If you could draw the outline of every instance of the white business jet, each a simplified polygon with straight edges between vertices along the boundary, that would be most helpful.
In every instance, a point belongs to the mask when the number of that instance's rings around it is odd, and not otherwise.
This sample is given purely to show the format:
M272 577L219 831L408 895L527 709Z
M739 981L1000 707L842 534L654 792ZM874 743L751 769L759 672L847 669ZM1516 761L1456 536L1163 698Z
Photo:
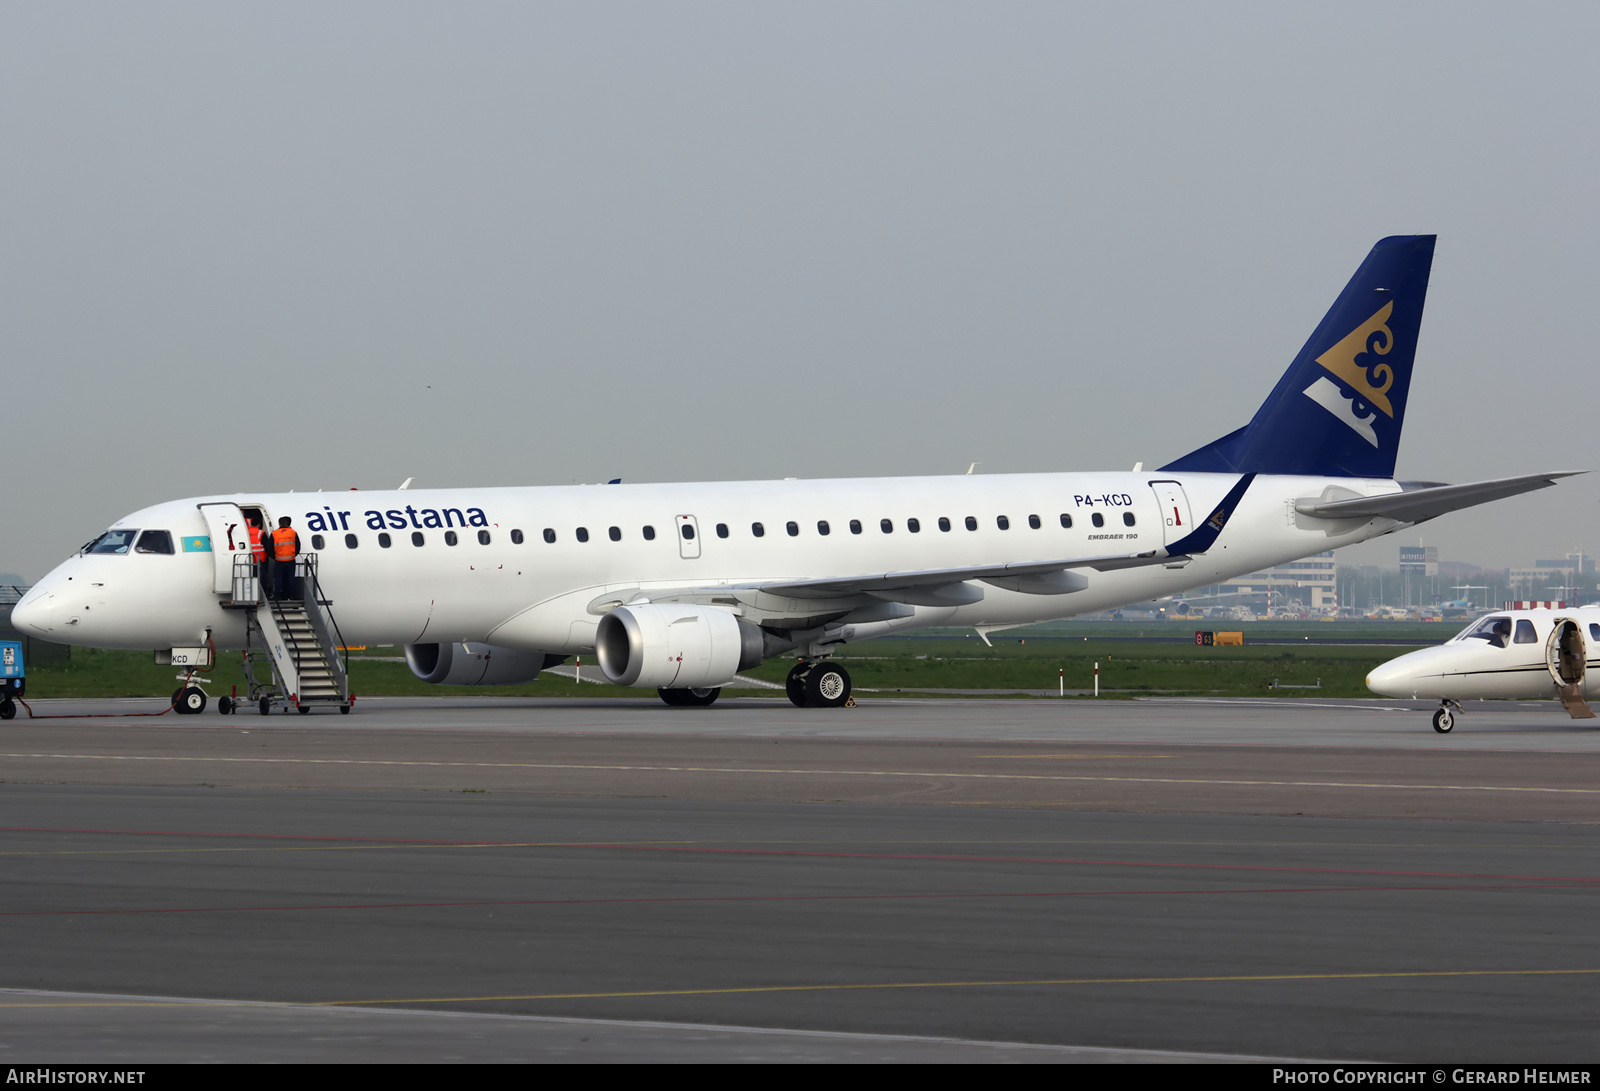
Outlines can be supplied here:
M1535 699L1557 697L1574 720L1595 717L1586 699L1600 694L1600 686L1590 668L1600 665L1594 658L1600 645L1600 605L1571 609L1504 610L1484 615L1445 644L1412 652L1382 664L1367 676L1366 683L1372 691L1389 697L1438 699L1442 702L1431 718L1435 732L1450 733L1465 699Z
M1249 424L1155 471L751 482L212 496L160 504L128 515L50 573L14 609L13 624L47 640L102 647L155 649L159 661L183 662L196 645L238 650L260 626L267 645L293 640L291 620L237 590L233 576L248 559L245 519L253 514L269 529L291 515L315 580L306 595L324 646L404 644L411 669L427 682L457 685L521 684L567 656L595 652L605 678L618 685L656 688L668 704L708 705L737 673L778 654L795 656L787 693L798 706L837 707L850 699L850 676L829 656L844 643L925 626L969 626L987 632L1163 597L1402 529L1447 512L1551 485L1564 474L1546 473L1461 485L1396 481L1394 469L1434 247L1433 235L1380 240ZM279 672L280 699L307 710L290 665ZM197 688L179 707L197 712L206 701Z

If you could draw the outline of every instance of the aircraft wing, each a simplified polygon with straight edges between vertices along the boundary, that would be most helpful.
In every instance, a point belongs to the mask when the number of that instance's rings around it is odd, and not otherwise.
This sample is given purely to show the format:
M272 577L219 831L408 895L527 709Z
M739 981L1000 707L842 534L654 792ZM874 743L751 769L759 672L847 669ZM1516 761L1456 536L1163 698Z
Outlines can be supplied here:
M1076 568L1091 568L1099 572L1161 564L1178 565L1188 563L1188 555L1170 555L1160 550L1136 554L1113 555L991 565L858 575L847 577L764 583L757 585L761 591L797 598L835 598L858 594L871 594L941 586L973 580L987 580L1050 574Z
M1584 471L1537 474L1456 485L1430 485L1405 489L1398 493L1323 502L1316 497L1297 501L1295 507L1301 514L1325 518L1389 518L1414 524L1449 512L1503 498L1552 486L1558 480Z

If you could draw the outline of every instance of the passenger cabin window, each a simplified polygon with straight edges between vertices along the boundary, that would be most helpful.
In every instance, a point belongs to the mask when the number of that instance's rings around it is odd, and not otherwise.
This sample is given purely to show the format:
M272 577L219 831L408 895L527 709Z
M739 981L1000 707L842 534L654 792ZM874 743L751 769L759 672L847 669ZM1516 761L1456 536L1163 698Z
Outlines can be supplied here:
M311 538L311 543L314 550L320 551L325 548L325 540L323 535L319 534L313 534ZM454 537L453 532L446 534L447 541Z
M585 543L589 540L589 533L586 527L576 527L575 536L578 542Z
M764 525L760 522L754 522L751 527L751 531L753 536L758 538L764 536Z
M524 533L519 529L513 529L510 534L511 542L518 545L523 544L524 540Z
M919 533L921 528L919 519L913 517L907 519L906 524L908 532L913 533Z
M1060 523L1063 529L1071 529L1073 522L1071 515L1067 513L1062 513L1060 516Z
M1093 526L1098 528L1104 526L1104 517L1099 511L1091 514L1091 522Z
M85 552L93 554L108 554L127 555L139 530L111 530L100 536L84 548Z
M799 532L798 524L793 521L788 521L786 524L786 531L789 536L793 537L798 536Z
M161 530L146 530L140 535L134 552L142 554L173 554L174 550L171 536L169 532Z
M480 545L489 545L491 541L491 535L489 531L485 529L480 529L477 533L477 538Z
M655 528L649 524L642 527L642 535L645 541L653 541L656 536Z
M352 549L358 548L358 539L356 535L352 533L347 533L343 539L347 548Z
M719 538L726 539L729 535L729 529L726 523L718 523L716 526L716 533Z
M1125 525L1131 527L1135 525L1136 521L1134 513L1130 511L1126 511L1122 513L1122 519Z
M451 530L447 530L444 535L445 544L452 547L458 544L458 537L455 531ZM314 544L317 544L317 539L314 537Z
M941 532L949 532L951 529L951 523L948 517L940 517L938 520L938 526Z
M887 534L892 533L894 528L891 520L886 518L880 520L880 529L882 533Z
M976 518L969 515L964 520L965 526L968 531L976 531L978 528L978 522Z
M557 538L556 532L551 528L545 528L542 533L543 539L548 543L552 544L556 542Z
M622 533L619 526L611 526L608 530L608 537L614 542L620 541L622 537Z
M849 523L849 527L852 534L861 534L863 529L860 520L856 519L852 519Z
M827 520L819 520L817 524L817 531L820 536L828 536L832 530Z
M1008 530L1010 525L1008 516L1003 515L997 516L997 525L1000 530Z
M1600 642L1600 623L1595 623L1591 622L1588 626L1589 635L1591 640Z
M413 531L411 535L412 544L416 547L422 547L425 543L425 538L422 532L418 531Z
M1527 619L1520 619L1516 621L1514 643L1521 644L1537 643L1537 638L1534 627L1531 621Z
M1036 514L1030 514L1028 517L1028 523L1031 529L1040 529L1042 525L1040 517Z
M382 549L387 549L392 547L392 537L386 532L378 534L378 543Z
M695 530L693 525L689 523L685 523L680 525L680 532L683 539L692 541L695 537Z

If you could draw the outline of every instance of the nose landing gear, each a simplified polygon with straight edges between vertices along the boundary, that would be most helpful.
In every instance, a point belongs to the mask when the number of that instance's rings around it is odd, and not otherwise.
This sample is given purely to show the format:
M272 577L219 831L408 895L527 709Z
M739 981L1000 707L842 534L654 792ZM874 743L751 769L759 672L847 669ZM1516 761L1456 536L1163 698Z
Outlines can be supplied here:
M1455 715L1464 711L1459 703L1449 699L1443 699L1440 708L1434 712L1432 718L1432 726L1437 733L1444 734L1450 733L1455 725Z

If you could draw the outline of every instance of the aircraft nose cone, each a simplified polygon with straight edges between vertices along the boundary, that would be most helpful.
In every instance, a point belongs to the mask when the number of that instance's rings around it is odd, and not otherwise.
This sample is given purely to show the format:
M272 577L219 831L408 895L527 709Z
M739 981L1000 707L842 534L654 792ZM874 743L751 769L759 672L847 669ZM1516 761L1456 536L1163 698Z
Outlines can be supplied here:
M47 638L51 636L57 612L54 592L41 584L33 588L12 608L10 620L12 626L24 635Z
M45 610L39 605L43 597L30 593L13 607L10 618L11 625L23 634L31 636L44 636L46 631L43 627Z
M1411 672L1401 662L1404 656L1374 668L1366 677L1365 682L1368 689L1380 695L1395 697L1405 696L1401 689Z
M1366 686L1374 692L1388 697L1409 698L1419 696L1419 689L1433 689L1437 684L1444 661L1439 648L1428 648L1397 657L1373 669L1366 677Z

